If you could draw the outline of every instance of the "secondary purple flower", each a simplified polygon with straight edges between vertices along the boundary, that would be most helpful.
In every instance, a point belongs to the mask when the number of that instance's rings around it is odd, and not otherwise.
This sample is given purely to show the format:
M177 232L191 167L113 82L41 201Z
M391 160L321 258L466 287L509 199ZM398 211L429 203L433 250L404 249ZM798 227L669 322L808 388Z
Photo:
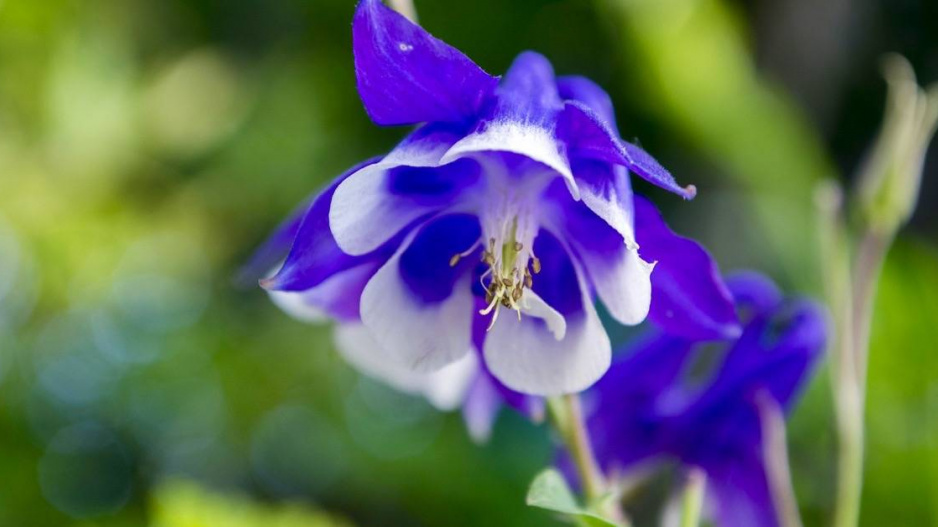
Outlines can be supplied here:
M579 391L594 383L609 367L610 343L593 306L596 296L619 323L637 324L648 316L687 335L726 336L738 331L732 306L708 255L695 243L672 234L650 203L632 195L628 171L688 199L695 189L679 187L669 173L641 149L619 139L609 96L592 82L580 77L556 77L548 60L532 51L520 54L503 78L492 77L459 52L375 0L361 1L352 24L358 89L368 115L379 125L421 125L387 155L350 170L315 199L309 209L274 235L272 245L293 238L292 248L279 272L263 284L290 308L313 308L342 321L361 322L377 345L366 351L414 371L435 372L480 349L487 370L513 391L549 395Z
M770 396L784 411L791 408L827 338L826 318L819 306L803 300L785 300L769 280L757 274L742 274L727 280L741 314L748 317L741 337L723 340L723 356L706 356L715 351L713 343L690 339L655 330L629 349L587 396L593 412L587 422L599 460L608 473L621 473L650 462L674 460L685 466L698 467L707 473L708 504L721 527L777 526L777 518L766 476L757 397ZM714 372L695 371L708 360L718 363Z

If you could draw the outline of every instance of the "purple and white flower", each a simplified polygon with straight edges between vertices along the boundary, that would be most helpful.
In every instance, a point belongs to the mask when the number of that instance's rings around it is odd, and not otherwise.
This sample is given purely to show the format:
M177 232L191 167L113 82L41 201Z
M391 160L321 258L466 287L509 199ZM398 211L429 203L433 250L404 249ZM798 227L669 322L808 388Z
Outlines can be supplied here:
M733 276L727 281L742 315L748 317L739 338L717 340L688 338L655 328L624 352L601 381L585 394L586 406L593 409L587 424L597 458L606 473L622 475L645 472L656 463L675 461L682 466L699 468L707 474L707 502L709 513L723 527L778 526L766 469L760 412L760 398L766 398L786 412L793 406L827 340L827 319L822 308L806 300L785 300L772 282L760 275L749 273ZM698 368L708 360L718 365L710 371ZM722 348L722 356L707 355ZM562 458L561 465L569 465L569 459Z
M671 232L650 203L632 194L630 173L688 199L694 196L694 187L681 187L645 150L620 140L609 96L592 82L582 77L556 77L548 60L537 53L522 52L502 78L492 77L461 53L375 0L362 0L353 19L353 41L358 90L368 115L380 126L413 125L418 127L386 156L366 162L339 177L303 211L277 231L257 261L271 265L277 248L293 242L283 266L263 283L279 304L307 319L311 312L363 327L370 335L368 348L354 351L354 356L374 355L370 363L422 373L436 372L479 352L487 372L513 391L540 396L582 391L600 378L610 365L611 345L593 304L597 296L614 320L630 326L650 318L689 336L726 337L739 332L735 312L710 258L700 246Z

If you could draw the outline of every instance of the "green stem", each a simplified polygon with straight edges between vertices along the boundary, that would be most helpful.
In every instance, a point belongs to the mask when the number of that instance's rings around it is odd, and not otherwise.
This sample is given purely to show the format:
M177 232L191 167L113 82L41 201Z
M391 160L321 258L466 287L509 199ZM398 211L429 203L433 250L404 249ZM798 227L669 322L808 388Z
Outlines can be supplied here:
M575 394L570 394L548 400L548 407L555 427L570 454L582 485L584 496L588 506L603 516L617 522L621 525L629 525L628 520L615 499L608 499L608 485L593 452L579 397Z
M842 339L853 344L851 349L843 349L844 354L850 353L850 360L844 367L839 393L838 410L838 421L840 429L840 454L838 499L834 520L835 527L856 527L859 523L863 481L865 430L864 422L870 333L873 308L880 272L892 239L871 228L861 238L853 267L852 298L842 316L851 318L843 327Z
M867 225L860 239L855 258L851 258L850 234L843 217L842 193L838 185L832 183L818 190L818 203L821 214L821 231L827 292L835 319L836 341L831 349L832 359L831 377L835 403L839 445L837 475L838 484L833 523L834 527L856 527L859 523L863 481L865 429L864 422L870 331L873 305L880 273L893 236Z
M684 490L682 504L681 527L696 527L700 525L700 520L706 483L706 475L700 468L695 468L690 471Z
M827 294L834 318L835 340L830 349L832 366L830 370L838 437L837 464L837 494L835 505L833 526L838 527L855 527L858 522L862 480L863 448L863 414L860 394L856 347L854 341L854 305L849 234L843 215L843 191L836 182L828 181L818 188L816 199L820 216L820 241Z
M574 394L562 396L558 402L560 408L555 408L560 410L564 416L563 420L557 420L560 428L560 433L566 446L570 453L575 465L582 484L585 497L589 503L593 503L601 497L604 491L605 483L603 476L593 453L582 413L579 397Z

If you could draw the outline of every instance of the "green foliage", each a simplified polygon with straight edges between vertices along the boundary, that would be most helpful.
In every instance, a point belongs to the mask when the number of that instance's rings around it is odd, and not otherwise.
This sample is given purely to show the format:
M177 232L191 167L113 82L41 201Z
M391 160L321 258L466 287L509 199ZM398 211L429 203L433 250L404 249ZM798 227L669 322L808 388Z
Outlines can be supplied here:
M208 491L193 483L179 480L165 483L156 489L151 500L150 514L151 518L149 527L352 527L351 523L300 504L291 504L272 506L257 503L243 496L221 494Z

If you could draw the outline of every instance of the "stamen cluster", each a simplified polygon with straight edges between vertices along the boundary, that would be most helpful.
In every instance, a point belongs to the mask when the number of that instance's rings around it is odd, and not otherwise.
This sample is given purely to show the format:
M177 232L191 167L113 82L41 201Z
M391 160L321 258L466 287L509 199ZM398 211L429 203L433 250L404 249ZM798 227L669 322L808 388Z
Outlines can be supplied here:
M540 260L532 254L530 258L530 268L527 261L521 266L516 265L519 260L518 256L524 248L523 244L515 240L510 240L502 244L501 251L497 251L497 246L495 238L490 238L487 249L483 251L482 259L490 268L481 276L482 284L486 289L486 297L487 307L479 312L483 315L493 314L489 327L490 330L497 319L500 306L515 310L520 321L521 315L521 308L519 304L522 297L524 288L531 288L533 284L532 270L536 275L541 271Z

